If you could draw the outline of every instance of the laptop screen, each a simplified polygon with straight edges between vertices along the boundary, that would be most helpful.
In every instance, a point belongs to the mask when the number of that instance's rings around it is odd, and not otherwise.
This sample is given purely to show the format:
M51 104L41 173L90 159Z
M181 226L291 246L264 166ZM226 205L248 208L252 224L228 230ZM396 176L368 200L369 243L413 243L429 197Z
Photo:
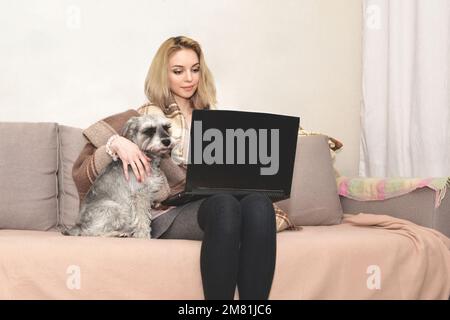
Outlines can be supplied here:
M186 180L186 190L191 191L197 188L232 189L246 189L284 191L285 195L290 195L297 142L297 138L300 118L296 117L266 113L222 110L194 110L192 117L187 179Z

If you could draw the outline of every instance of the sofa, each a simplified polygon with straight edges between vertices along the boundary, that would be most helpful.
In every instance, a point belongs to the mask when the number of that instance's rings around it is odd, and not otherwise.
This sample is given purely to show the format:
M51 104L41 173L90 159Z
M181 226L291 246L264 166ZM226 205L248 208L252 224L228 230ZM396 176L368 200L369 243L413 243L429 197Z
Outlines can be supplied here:
M200 241L177 239L148 239L63 236L59 231L62 226L69 227L77 220L79 200L72 176L72 165L86 142L82 129L51 123L4 123L0 124L0 282L0 299L175 299L198 300L204 299L200 272ZM450 196L446 196L438 208L434 206L435 192L427 188L421 188L402 196L382 201L356 201L339 195L327 136L319 135L299 136L290 198L276 203L297 226L297 230L279 229L277 235L277 252L275 273L269 299L449 299L450 289ZM240 297L236 288L235 300Z

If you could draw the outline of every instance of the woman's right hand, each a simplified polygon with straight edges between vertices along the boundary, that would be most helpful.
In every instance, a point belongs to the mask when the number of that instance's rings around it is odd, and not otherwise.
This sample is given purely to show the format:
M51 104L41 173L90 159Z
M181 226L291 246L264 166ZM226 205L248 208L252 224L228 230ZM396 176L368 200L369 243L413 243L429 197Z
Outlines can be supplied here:
M126 180L129 181L128 169L128 165L130 165L138 181L141 182L145 180L145 178L151 174L150 163L151 159L142 152L136 144L129 140L121 136L119 136L112 141L111 146L111 150L116 153L121 160L123 164L123 168Z

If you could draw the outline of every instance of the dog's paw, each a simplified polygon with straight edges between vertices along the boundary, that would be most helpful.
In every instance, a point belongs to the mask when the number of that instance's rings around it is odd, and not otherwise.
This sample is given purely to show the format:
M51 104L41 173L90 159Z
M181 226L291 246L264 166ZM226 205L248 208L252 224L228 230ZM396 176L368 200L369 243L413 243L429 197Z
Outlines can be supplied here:
M146 230L148 231L137 231L134 233L133 233L132 237L137 238L147 239L151 239L151 235L150 231Z
M128 233L122 233L118 235L118 237L125 238L130 236L130 234Z

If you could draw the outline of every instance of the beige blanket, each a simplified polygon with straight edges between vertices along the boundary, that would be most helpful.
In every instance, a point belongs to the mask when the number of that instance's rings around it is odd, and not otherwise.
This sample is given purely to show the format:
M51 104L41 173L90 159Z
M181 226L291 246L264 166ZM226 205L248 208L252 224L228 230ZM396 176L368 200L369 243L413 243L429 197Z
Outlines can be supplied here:
M450 292L450 240L440 233L403 220L384 215L360 214L355 216L346 215L343 224L335 226L305 227L300 231L284 231L277 234L277 261L270 299L448 299ZM201 243L197 241L181 240L149 240L112 238L66 237L56 232L0 230L0 299L203 299L199 260Z

